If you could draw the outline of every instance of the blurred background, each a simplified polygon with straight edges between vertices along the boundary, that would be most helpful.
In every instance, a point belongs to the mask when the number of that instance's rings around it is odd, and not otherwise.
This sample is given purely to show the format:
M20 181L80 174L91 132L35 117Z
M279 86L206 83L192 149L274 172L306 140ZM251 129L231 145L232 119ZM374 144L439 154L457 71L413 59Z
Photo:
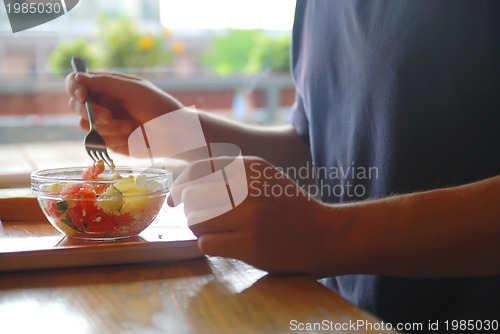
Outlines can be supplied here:
M135 74L146 78L175 96L185 104L252 124L282 124L288 122L288 116L295 94L289 71L289 47L295 2L291 0L209 0L80 0L79 5L65 15L45 24L16 34L12 34L4 5L0 7L0 146L24 143L57 142L82 140L85 133L77 127L78 117L68 110L68 98L64 91L64 77L71 71L70 60L73 55L81 55L87 59L92 70L109 70Z

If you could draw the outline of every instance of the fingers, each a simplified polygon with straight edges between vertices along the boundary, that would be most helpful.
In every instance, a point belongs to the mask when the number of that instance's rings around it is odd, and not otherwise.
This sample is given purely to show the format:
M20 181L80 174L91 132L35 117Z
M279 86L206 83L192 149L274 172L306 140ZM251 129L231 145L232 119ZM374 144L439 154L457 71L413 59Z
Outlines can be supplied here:
M222 179L218 182L209 182L201 184L190 185L182 191L179 202L182 201L184 204L184 210L188 220L188 225L193 225L212 219L232 210L233 208L229 195L227 187ZM172 197L176 203L175 189L172 189ZM177 188L180 186L175 186L172 188Z
M131 131L127 132L122 129L123 133L122 134L117 126L116 129L113 125L115 121L114 121L109 124L105 125L99 124L98 129L105 141L107 147L113 151L126 155L128 155L128 139ZM89 122L85 119L80 119L80 127L86 131L90 130L89 129ZM128 121L123 121L119 120L118 123Z
M106 124L111 121L112 115L110 111L106 108L97 104L93 104L93 108L97 124L98 123ZM88 118L85 103L81 101L75 97L70 97L69 106L72 111L78 114L83 118L86 119Z
M207 159L208 160L201 160L193 162L187 166L175 181L167 200L167 203L171 206L175 206L181 203L185 198L183 193L190 187L194 187L208 183L217 184L224 183L216 188L218 192L227 192L224 181L221 173L213 173L212 165L211 161Z
M171 197L171 193L169 193L169 195L167 197L167 202L168 206L173 207L177 206L176 205L174 202L173 198Z
M67 93L72 97L77 99L77 100L82 102L85 101L87 95L87 91L86 87L81 84L78 83L75 78L76 74L75 72L68 74L65 80L65 85Z
M225 219L218 219L230 210L225 205L220 207L212 207L200 210L192 211L186 213L187 221L188 225L194 233L198 236L203 235L208 233L221 232L234 231L237 227L233 226L234 221L229 220Z
M83 101L86 96L86 88L100 92L106 92L118 96L128 96L118 88L128 88L144 81L142 78L131 75L118 73L96 72L83 73L81 72L73 72L68 75L65 80L66 91L71 95L75 95L74 93L77 89L81 89L82 96L81 97ZM118 85L121 87L114 87Z
M209 183L211 184L210 188L202 195L208 197L203 201L219 201L212 206L219 206L221 201L230 202L228 196L228 192L232 193L235 207L245 198L248 193L248 184L245 171L245 167L248 163L247 159L233 158L223 156L215 158L197 160L189 164L179 176L176 180L167 199L167 204L172 207L177 205L181 202L187 203L186 198L190 198L182 193L188 189ZM189 192L198 197L202 194L198 188L194 188L199 190ZM199 198L193 200L192 203L202 203ZM224 169L225 175L222 172Z
M126 119L133 121L127 111L122 106L122 99L133 100L136 95L140 93L138 88L142 87L142 79L127 75L108 73L71 73L66 78L65 86L70 96L69 105L70 109L80 115L82 118L87 119L87 112L85 106L85 100L90 96L97 124L111 124L113 119ZM131 133L130 125L113 123L113 126L120 126L116 131L127 132Z
M94 93L99 94L103 93L108 96L119 99L128 98L132 95L137 95L138 82L140 84L143 80L133 77L119 74L103 73L76 73L73 78L69 77L69 90L70 94L79 88L85 87Z
M222 207L230 209L232 208L225 184L221 185L220 183L208 183L201 185L195 185L184 190L182 194L182 201L184 204L184 210L187 212L200 211L212 208L222 208Z
M247 198L246 202L241 205L223 213L217 212L221 207L215 207L190 211L186 212L189 227L195 235L199 237L207 234L231 232L247 232L253 229L252 226L256 219L260 219L261 211L257 208L258 204ZM213 216L209 219L205 219L209 216ZM196 223L191 223L196 220Z
M128 144L127 140L116 138L116 142L114 144L113 141L109 144L107 142L107 147L113 151L124 155L129 155Z
M216 233L204 235L198 238L198 246L202 252L208 255L214 255L241 259L246 257L246 250L250 250L253 248L249 244L249 239L242 233L229 232L227 233Z
M124 137L128 139L128 135L132 132L133 128L133 124L127 120L113 119L106 123L99 123L98 121L97 128L98 132L104 137L109 136L115 136ZM80 119L80 127L86 130L90 129L89 128L89 121L85 118Z
M103 74L107 75L111 77L118 77L130 80L141 81L143 81L144 80L140 77L129 74L120 73L116 72L95 72L91 71L88 73L92 75L99 74Z

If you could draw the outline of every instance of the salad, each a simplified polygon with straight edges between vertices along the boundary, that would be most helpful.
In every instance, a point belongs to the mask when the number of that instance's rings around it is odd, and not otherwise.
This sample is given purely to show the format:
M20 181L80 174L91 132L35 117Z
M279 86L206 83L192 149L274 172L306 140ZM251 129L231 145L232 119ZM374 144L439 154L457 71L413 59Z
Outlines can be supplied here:
M144 230L154 219L162 206L166 195L160 184L152 180L147 181L144 177L139 176L135 178L131 175L125 178L116 173L108 173L104 176L105 166L103 161L98 161L88 168L77 182L58 182L48 185L47 195L39 199L42 208L53 225L69 237L90 239L104 239L129 237L137 234Z

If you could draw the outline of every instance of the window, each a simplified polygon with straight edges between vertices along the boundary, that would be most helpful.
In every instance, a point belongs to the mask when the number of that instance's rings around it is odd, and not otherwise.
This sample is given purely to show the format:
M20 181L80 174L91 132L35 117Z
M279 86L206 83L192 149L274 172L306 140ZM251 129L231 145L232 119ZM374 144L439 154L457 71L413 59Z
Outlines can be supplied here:
M0 5L0 149L33 143L76 142L80 145L85 133L77 126L79 118L68 110L68 98L64 90L64 76L71 71L69 60L75 54L85 55L93 70L108 70L132 73L145 77L186 104L246 122L260 124L276 124L288 122L288 112L295 96L288 63L290 37L295 3L290 0L256 0L252 1L234 0L141 0L84 0L68 13L52 21L31 29L13 34L9 25L5 8ZM86 157L82 147L82 157Z

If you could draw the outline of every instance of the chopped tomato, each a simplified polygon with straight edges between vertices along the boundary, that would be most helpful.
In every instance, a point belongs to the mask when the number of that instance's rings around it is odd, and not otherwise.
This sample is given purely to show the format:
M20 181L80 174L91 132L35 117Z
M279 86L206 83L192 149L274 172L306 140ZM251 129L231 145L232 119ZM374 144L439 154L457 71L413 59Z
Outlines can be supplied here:
M90 193L94 194L93 198L95 199L95 189L93 185L89 184L86 184L81 183L77 184L70 184L64 185L61 189L60 195L65 198L89 198L90 194Z
M86 170L82 176L82 179L87 180L98 180L102 179L99 176L105 169L104 161L100 160L96 162ZM109 186L110 185L104 184L96 184L94 188L96 194L101 194L105 192Z
M68 208L67 213L70 219L71 219L71 223L72 227L80 231L84 231L85 227L84 222L83 212L80 206L76 205L74 207Z
M94 232L111 233L115 231L115 227L112 222L112 221L109 216L105 213L99 210L101 212L96 212L94 217L90 217L87 221L86 231L89 232Z
M82 184L66 184L61 188L60 195L64 198L68 197L69 196L74 197L72 196L76 195L82 186Z
M86 187L82 187L78 192L76 195L78 202L83 210L90 212L94 211L97 209L95 205L97 198L96 193L92 190Z
M58 209L55 201L50 201L46 207L44 208L47 213L50 217L58 217L60 213Z
M82 176L83 179L87 180L91 180L100 179L99 176L105 169L105 166L104 161L100 160L96 162L86 170Z
M120 227L129 225L129 224L132 219L132 218L131 214L127 213L122 213L119 215L115 215L113 219L113 222L116 227L116 228L120 228Z
M116 229L109 216L95 205L95 201L81 200L77 200L75 205L67 210L68 215L71 219L73 225L80 231L93 232L103 232L108 233L112 232Z
M95 192L98 196L99 195L107 191L110 186L111 185L105 184L97 184L93 187L95 188Z

